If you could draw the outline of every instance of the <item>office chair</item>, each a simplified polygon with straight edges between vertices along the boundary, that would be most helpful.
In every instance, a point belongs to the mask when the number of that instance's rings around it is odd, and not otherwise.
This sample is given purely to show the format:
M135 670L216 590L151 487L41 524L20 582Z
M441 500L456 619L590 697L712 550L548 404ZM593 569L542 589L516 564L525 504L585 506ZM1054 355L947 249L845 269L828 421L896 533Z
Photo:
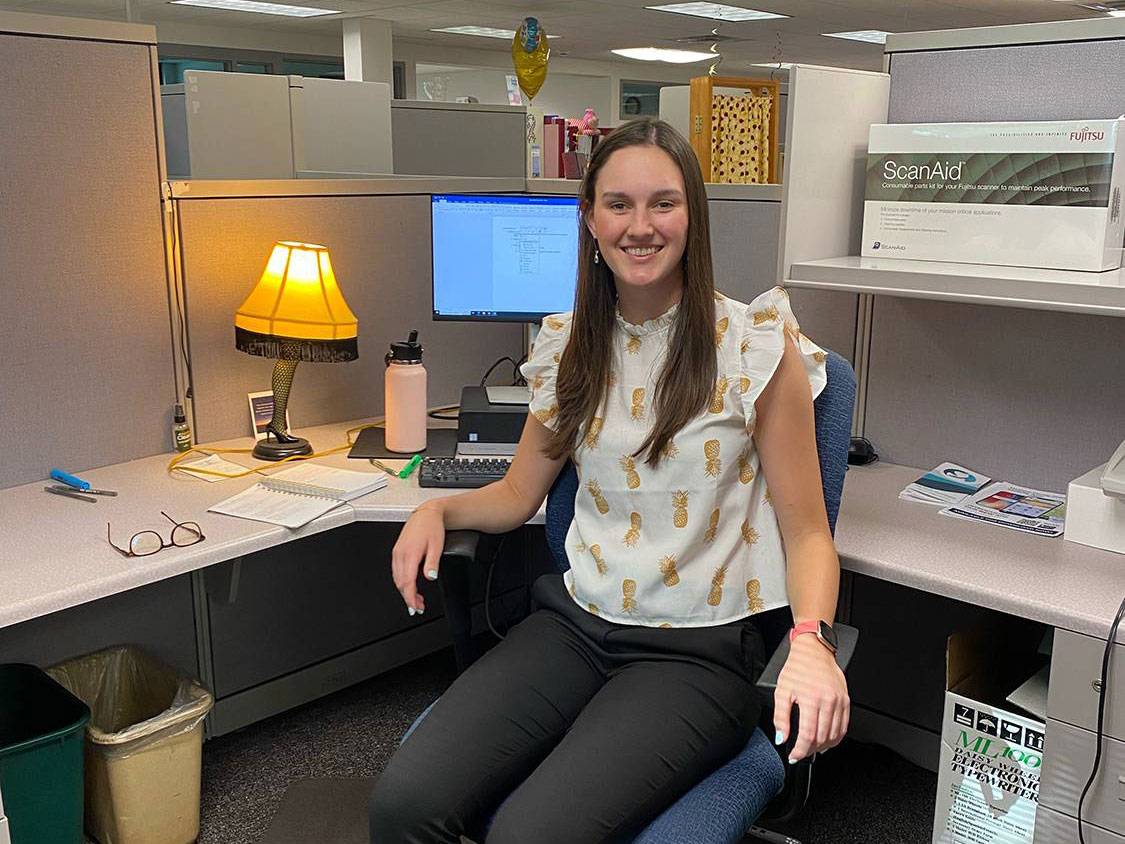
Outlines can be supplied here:
M640 833L632 844L734 844L743 840L779 844L801 844L794 839L759 827L756 822L780 823L790 819L804 804L810 791L813 756L791 766L784 763L797 731L793 729L786 745L777 749L767 735L772 734L773 691L782 660L776 652L791 626L790 610L786 606L763 613L757 618L768 653L775 653L757 684L764 701L761 723L744 749L679 799ZM824 496L830 529L834 533L846 470L856 386L852 365L836 353L828 351L826 385L814 403L816 438ZM494 539L473 531L450 531L447 536L441 563L441 588L460 672L472 661L471 622L467 571L470 562L489 559ZM563 572L569 565L565 551L565 537L572 519L579 480L574 465L567 462L547 495L545 533L555 566ZM839 645L836 661L845 669L854 649L858 632L853 628L836 623ZM404 742L432 708L433 703L416 720L403 737Z

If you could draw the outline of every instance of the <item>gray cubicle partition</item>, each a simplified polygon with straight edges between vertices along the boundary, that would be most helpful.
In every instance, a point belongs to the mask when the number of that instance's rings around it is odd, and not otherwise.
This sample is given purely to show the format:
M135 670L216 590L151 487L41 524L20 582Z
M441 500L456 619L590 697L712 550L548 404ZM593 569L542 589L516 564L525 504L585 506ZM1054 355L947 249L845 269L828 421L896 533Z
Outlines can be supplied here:
M864 433L888 462L927 468L945 460L961 463L999 479L1065 493L1067 482L1107 459L1125 433L1125 395L1121 374L1125 369L1125 323L1115 317L875 296L871 322ZM1067 40L1092 22L1058 24L898 36L888 60L891 78L889 122L1036 120L1113 117L1125 110L1125 76L1108 70L1125 66L1125 22L1098 21L1100 35L1119 28L1119 39ZM849 598L850 619L877 648L860 648L850 668L854 736L889 743L930 767L936 765L945 673L940 644L948 633L980 622L970 606L951 607L913 590L856 577ZM1022 43L1029 36L1047 39L1041 43ZM968 525L965 530L1001 530Z
M1125 434L1125 343L1119 318L875 297L865 433L887 459L902 464L927 467L945 460L959 461L1003 480L1065 492L1067 482L1106 460ZM920 34L911 51L890 53L891 88L889 122L906 122L1107 118L1125 113L1125 74L1108 71L1125 67L1125 21L1099 21L1096 33L1084 32L1091 22L1077 22L976 31L1001 41L990 46L970 43L973 32L929 34L934 38L957 39L928 48ZM1019 43L1034 36L1044 43Z
M771 201L709 199L708 203L716 287L733 298L747 302L777 284L777 272L781 202ZM856 324L856 295L825 291L794 289L791 293L792 305L804 333L825 348L831 348L849 360L853 359Z
M1121 36L1110 40L1059 41L897 52L890 55L890 119L891 123L1111 119L1125 112L1125 24ZM1110 26L1115 22L1099 21L1100 26Z
M395 174L444 175L486 177L522 177L526 175L525 107L393 100L391 104L393 157Z
M463 384L476 384L498 356L521 357L522 326L436 321L432 319L430 248L430 203L428 195L353 195L180 198L177 202L197 438L206 442L250 434L246 392L269 389L272 361L243 354L234 348L233 313L258 280L275 240L299 240L327 245L341 290L359 321L359 360L341 364L301 364L296 373L289 410L293 428L383 414L384 355L392 341L405 339L409 329L419 329L429 380L429 405L457 404ZM301 182L303 190L315 192L316 182ZM196 188L206 190L206 183L193 183Z
M0 488L44 478L52 465L82 470L170 450L174 383L160 197L162 170L155 113L155 31L152 27L59 19L9 13L0 16L0 273L4 303L0 321Z

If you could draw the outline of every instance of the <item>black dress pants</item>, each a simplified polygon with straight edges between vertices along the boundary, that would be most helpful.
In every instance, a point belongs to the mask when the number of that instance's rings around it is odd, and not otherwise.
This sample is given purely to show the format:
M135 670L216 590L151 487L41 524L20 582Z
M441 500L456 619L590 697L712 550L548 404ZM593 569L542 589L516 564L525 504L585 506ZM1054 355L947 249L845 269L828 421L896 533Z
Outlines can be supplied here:
M539 577L532 590L538 608L453 683L412 735L401 746L378 781L369 806L372 844L416 844L459 841L462 835L489 844L589 844L628 841L675 800L744 747L759 720L760 704L753 684L765 664L762 638L750 618L715 627L659 628L614 624L575 605L558 574Z

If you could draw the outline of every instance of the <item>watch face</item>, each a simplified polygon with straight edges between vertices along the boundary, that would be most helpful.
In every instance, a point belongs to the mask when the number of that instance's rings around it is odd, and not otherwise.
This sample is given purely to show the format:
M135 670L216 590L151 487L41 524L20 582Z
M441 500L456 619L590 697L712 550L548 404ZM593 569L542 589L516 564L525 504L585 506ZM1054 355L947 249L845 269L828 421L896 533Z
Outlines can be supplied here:
M838 649L837 637L835 631L832 626L822 620L819 624L818 634L834 650Z

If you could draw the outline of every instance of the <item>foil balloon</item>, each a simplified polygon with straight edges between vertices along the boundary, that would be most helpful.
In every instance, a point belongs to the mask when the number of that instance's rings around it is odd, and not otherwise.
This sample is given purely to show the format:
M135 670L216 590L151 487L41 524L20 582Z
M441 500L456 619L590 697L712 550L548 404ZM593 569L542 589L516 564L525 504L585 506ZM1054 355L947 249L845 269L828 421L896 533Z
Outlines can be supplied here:
M539 92L546 78L549 55L548 39L545 32L533 16L524 19L514 37L512 47L512 54L515 71L520 89L531 99Z

